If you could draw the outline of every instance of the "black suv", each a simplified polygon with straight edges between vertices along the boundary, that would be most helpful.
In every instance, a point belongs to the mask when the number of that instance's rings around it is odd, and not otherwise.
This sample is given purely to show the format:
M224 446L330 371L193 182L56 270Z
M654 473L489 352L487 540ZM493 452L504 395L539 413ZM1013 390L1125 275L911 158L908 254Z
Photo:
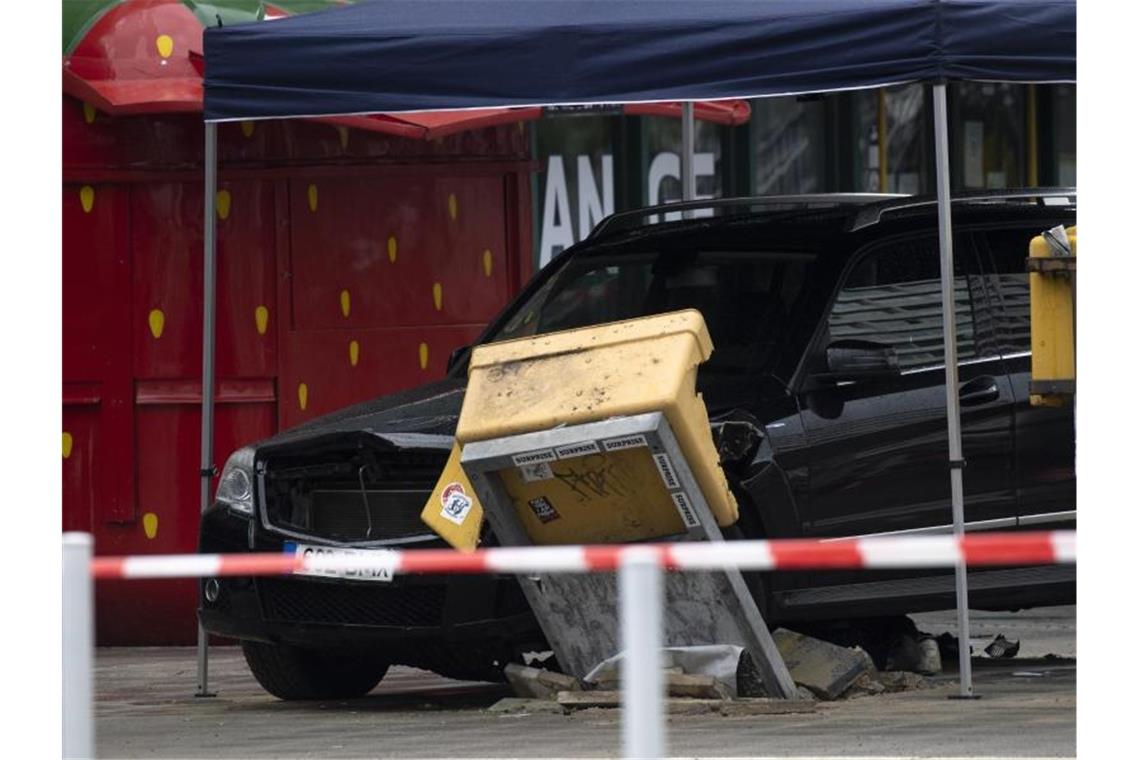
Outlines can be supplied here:
M826 195L726 200L674 205L614 215L545 268L482 336L484 343L688 308L700 309L713 338L714 353L698 375L725 471L741 508L739 522L726 531L729 538L926 534L950 531L950 517L936 207L932 198L855 195ZM241 639L250 668L266 690L282 698L345 697L367 693L393 663L413 665L461 679L493 679L524 651L548 648L513 577L292 578L206 579L199 616L208 631ZM342 410L241 450L227 462L214 506L202 517L200 544L202 552L362 550L443 546L418 517L448 454L464 394L467 355L458 350L444 381ZM1075 528L1074 422L1072 408L1029 405L1029 292L1025 264L1030 239L1055 225L1075 225L1076 191L1061 189L958 196L953 203L956 299L967 529ZM953 607L953 575L943 571L756 573L749 581L769 624L876 616ZM971 606L1004 609L1073 602L1076 571L1069 565L971 571ZM482 545L496 542L485 527Z

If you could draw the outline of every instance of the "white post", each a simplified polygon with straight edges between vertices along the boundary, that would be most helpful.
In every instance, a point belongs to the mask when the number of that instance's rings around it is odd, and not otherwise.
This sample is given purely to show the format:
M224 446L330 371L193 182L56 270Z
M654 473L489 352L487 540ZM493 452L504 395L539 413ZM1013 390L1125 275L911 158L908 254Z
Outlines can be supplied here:
M93 693L93 583L90 569L93 543L91 534L71 532L63 534L62 653L62 746L64 758L94 758Z
M621 663L623 756L627 758L661 758L666 756L666 745L661 654L663 591L662 569L655 552L647 548L634 548L622 552L619 571L623 652Z
M937 201L941 264L941 284L948 437L952 516L955 536L960 538L964 535L963 468L965 464L962 453L958 388L958 372L953 253L949 180L948 121L945 82L933 85ZM959 561L955 567L959 649L960 698L973 698L968 605L968 589L965 563Z

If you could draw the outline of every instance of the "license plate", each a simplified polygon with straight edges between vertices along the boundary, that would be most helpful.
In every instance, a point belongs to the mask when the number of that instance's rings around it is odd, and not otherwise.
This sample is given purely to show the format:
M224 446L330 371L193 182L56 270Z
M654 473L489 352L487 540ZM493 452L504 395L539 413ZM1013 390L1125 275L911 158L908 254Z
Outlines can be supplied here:
M394 553L389 549L357 549L311 545L289 542L285 542L283 552L297 556L319 556L323 558L374 556ZM393 581L393 574L389 568L353 568L336 570L304 568L295 571L294 574L301 575L341 578L355 580L389 582Z

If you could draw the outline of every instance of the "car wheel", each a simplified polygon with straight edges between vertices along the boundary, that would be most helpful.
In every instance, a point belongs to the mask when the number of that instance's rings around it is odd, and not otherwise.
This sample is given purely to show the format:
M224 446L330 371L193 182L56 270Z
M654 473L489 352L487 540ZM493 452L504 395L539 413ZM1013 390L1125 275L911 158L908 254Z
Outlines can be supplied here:
M302 649L287 645L242 640L242 650L249 668L260 685L270 694L284 700L349 699L363 696L372 690L385 675L389 667L387 663L347 654Z

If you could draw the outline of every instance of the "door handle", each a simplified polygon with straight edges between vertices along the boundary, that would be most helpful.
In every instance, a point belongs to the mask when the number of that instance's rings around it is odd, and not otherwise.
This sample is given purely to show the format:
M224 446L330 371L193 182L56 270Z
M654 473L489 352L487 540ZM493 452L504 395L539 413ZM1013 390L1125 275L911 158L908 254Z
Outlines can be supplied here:
M982 376L973 379L961 385L959 391L959 398L962 406L972 406L996 401L1000 396L997 380L991 376Z

